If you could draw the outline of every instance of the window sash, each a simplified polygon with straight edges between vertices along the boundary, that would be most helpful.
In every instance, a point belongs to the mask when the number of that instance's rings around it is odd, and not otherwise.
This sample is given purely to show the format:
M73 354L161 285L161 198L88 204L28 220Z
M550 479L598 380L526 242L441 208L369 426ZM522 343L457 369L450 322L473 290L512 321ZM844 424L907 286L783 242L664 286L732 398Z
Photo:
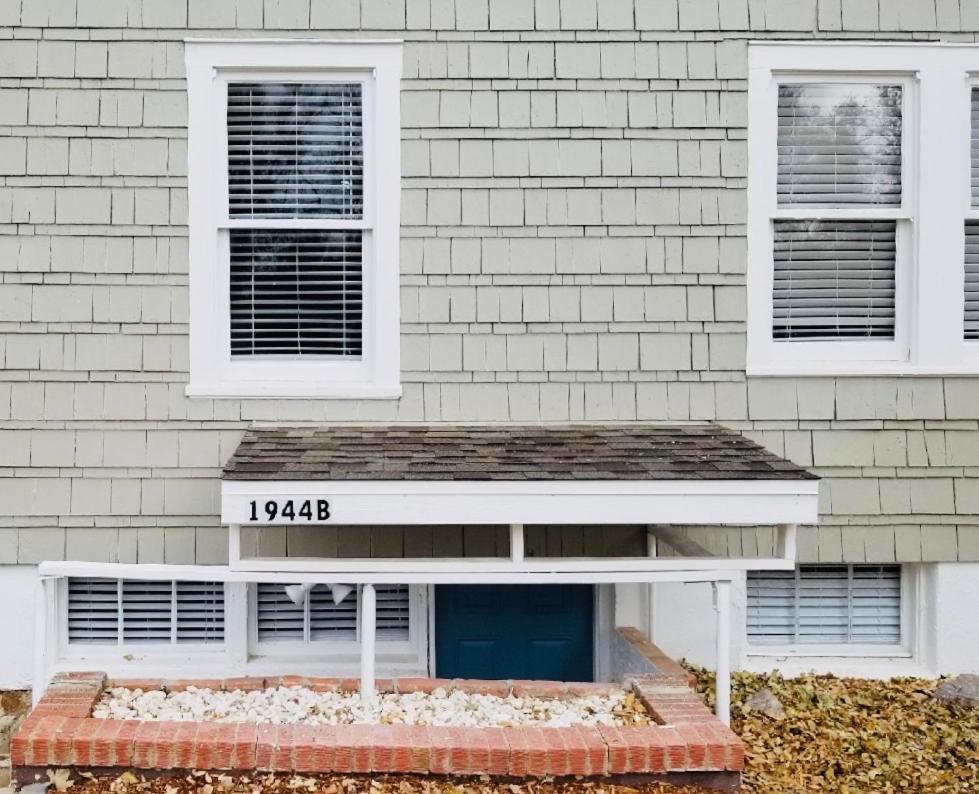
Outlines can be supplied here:
M873 357L898 359L906 348L905 338L909 324L906 316L907 300L903 294L912 251L908 239L913 233L910 222L908 170L909 118L911 111L911 89L906 80L843 74L792 75L774 77L770 99L774 104L774 137L772 141L774 164L772 184L763 186L768 197L770 282L767 286L769 329L766 337L775 357L788 359L853 358ZM889 203L833 206L830 202L805 203L780 201L779 192L784 189L779 144L781 131L778 120L782 87L789 85L802 86L895 86L901 89L901 124L900 201ZM780 287L776 277L776 235L789 221L822 221L839 223L849 221L895 221L893 321L893 338L879 338L873 335L810 339L789 334L777 335L781 313L776 304L776 295L783 303L791 295ZM842 306L838 312L832 312L829 299L824 302L827 315L845 313ZM806 310L800 306L796 313Z

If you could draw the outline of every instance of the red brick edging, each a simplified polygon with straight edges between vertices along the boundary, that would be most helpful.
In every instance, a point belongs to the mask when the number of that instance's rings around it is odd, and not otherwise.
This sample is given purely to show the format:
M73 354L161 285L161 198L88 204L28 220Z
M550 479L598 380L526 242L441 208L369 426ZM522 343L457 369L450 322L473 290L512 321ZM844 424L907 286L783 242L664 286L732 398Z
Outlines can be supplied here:
M195 769L296 772L482 774L519 777L538 776L664 774L674 772L740 772L744 761L744 747L738 737L714 717L692 690L666 675L635 678L633 684L658 724L641 727L601 726L476 728L394 725L309 726L236 723L101 720L89 716L107 681L102 673L73 673L57 677L10 743L13 768L21 780L34 770L52 767L106 768L121 767L143 770ZM608 685L566 684L554 682L441 681L433 679L402 679L383 683L390 691L413 691L455 687L498 694L532 692L553 696L608 689ZM287 679L229 679L222 681L172 682L166 687L172 690L192 685L245 689L281 683L340 688L351 685L339 679ZM118 685L160 688L162 681L119 681Z

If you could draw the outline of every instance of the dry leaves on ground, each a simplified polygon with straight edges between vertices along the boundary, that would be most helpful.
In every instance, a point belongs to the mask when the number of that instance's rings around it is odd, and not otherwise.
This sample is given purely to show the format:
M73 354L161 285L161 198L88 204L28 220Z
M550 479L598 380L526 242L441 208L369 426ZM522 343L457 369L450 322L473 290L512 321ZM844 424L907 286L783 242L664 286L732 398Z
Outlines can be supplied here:
M809 675L787 680L776 674L735 673L732 679L732 726L745 742L747 759L744 781L744 794L885 794L889 792L913 792L919 794L976 794L979 790L979 709L941 703L930 697L939 680L900 678L888 682ZM767 686L785 707L785 717L780 720L747 711L743 705L752 694ZM713 674L699 668L690 667L698 678L698 689L713 707Z
M114 779L96 779L90 774L74 775L67 788L58 787L59 792L67 790L70 794L704 794L700 789L659 785L628 787L589 781L558 782L547 780L528 781L521 784L493 781L486 777L472 778L449 778L406 776L272 775L236 776L197 772L180 777L147 780L131 772L126 772ZM51 772L61 781L65 769Z

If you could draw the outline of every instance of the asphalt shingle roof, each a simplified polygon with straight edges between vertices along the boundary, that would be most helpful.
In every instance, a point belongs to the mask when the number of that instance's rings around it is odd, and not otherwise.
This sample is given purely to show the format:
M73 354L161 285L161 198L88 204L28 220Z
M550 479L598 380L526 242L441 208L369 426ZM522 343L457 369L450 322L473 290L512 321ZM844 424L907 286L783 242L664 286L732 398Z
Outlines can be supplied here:
M737 432L715 425L481 425L353 425L256 428L248 431L223 471L226 480L452 480L793 480L816 479L815 475L775 455Z

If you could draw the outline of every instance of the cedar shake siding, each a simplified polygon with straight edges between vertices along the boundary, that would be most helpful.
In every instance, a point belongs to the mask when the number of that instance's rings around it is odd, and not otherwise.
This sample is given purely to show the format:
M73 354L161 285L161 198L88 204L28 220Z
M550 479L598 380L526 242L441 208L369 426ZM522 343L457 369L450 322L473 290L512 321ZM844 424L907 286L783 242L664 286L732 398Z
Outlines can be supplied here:
M821 525L800 530L800 562L979 561L979 377L746 377L747 41L761 38L977 41L979 4L976 0L381 0L29 0L0 6L0 564L62 559L208 564L226 561L227 536L217 514L221 470L252 423L718 422L821 476ZM188 399L187 92L183 43L186 37L294 38L404 38L401 96L400 399ZM702 539L742 554L742 534L727 530ZM644 552L640 534L617 542L614 528L606 545ZM462 546L467 529L457 527L450 543ZM391 533L377 527L379 548Z

